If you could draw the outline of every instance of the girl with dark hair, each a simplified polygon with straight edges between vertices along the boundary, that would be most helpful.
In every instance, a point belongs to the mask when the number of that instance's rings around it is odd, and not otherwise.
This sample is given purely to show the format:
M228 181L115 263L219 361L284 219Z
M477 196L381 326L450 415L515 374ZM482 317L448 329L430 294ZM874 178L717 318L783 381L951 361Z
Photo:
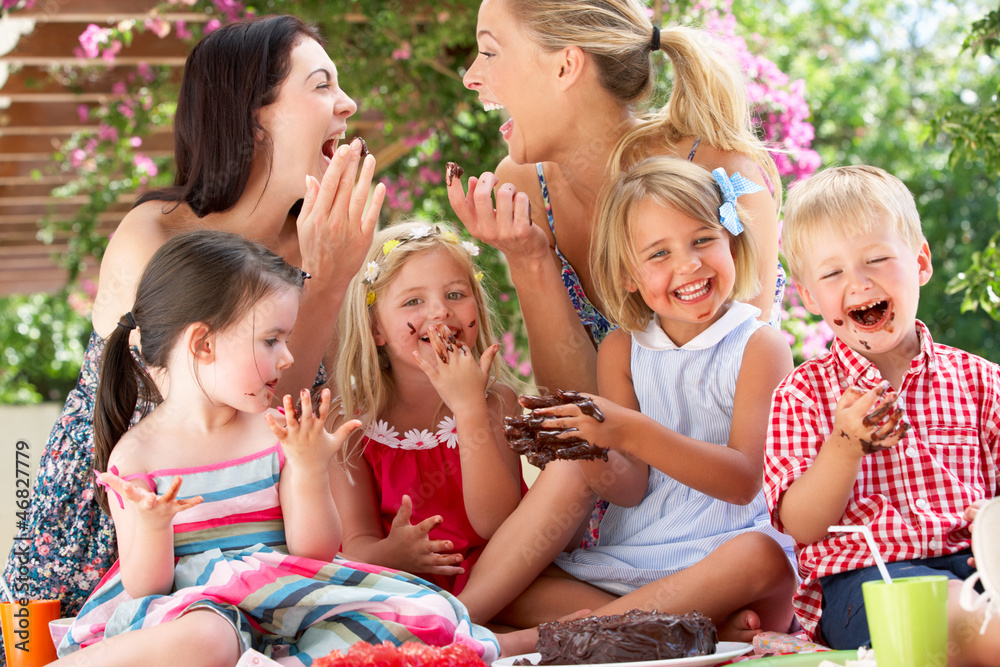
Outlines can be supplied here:
M111 521L99 511L92 488L93 410L100 355L122 312L130 311L139 277L153 252L178 233L195 229L223 230L255 240L312 276L301 294L303 307L292 349L298 362L283 378L281 391L311 386L322 361L331 368L332 358L325 359L347 285L370 246L384 194L384 186L373 186L374 157L361 158L361 142L337 146L357 105L338 87L336 67L325 51L314 28L291 16L272 16L230 24L206 36L194 48L186 64L174 128L177 168L175 186L143 195L117 228L103 257L93 316L94 327L78 384L70 394L42 455L28 515L4 574L9 581L23 598L61 599L63 615L72 616L116 557ZM200 290L215 288L208 282Z
M234 234L198 230L173 237L154 254L140 280L132 309L120 318L106 342L95 411L95 465L101 505L113 519L121 556L91 595L58 648L62 665L176 664L182 649L185 664L232 665L250 648L293 664L307 664L335 649L347 649L356 641L422 642L432 645L466 644L488 660L497 657L500 643L490 631L471 624L462 604L411 575L336 558L342 530L332 491L332 458L360 422L350 419L331 434L323 428L330 410L330 390L324 389L315 415L308 390L301 390L302 413L297 415L290 394L283 397L283 411L270 408L278 384L294 360L290 348L305 276L265 247ZM158 409L129 426L134 410L155 401ZM170 387L163 400L147 369L156 370ZM141 340L140 364L129 349L132 334Z

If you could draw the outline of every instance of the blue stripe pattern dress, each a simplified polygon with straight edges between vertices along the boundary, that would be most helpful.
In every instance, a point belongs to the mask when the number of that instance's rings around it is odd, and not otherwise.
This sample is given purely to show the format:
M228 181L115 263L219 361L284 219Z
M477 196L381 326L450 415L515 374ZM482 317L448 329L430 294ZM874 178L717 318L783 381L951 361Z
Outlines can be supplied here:
M760 531L770 536L782 546L794 564L793 541L772 527L762 490L749 505L736 505L700 493L650 466L646 495L636 507L627 508L610 504L602 522L597 545L560 554L555 563L570 575L621 596L652 582L692 566L727 541L746 531ZM756 319L760 312L755 306L733 302L725 315L694 339L678 349L660 328L659 319L655 316L645 331L632 335L631 362L633 384L641 412L674 431L699 440L725 446L729 437L736 383L746 343L758 328L767 324Z

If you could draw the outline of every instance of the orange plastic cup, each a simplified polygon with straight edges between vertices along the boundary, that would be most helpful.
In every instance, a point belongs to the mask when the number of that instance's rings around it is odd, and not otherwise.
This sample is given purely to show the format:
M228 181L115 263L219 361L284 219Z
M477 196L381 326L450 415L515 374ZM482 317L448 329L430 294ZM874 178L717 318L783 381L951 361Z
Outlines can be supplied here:
M49 622L60 618L60 600L32 600L23 605L6 602L0 603L0 623L2 629L6 659L8 667L41 667L55 661L57 657L55 647L52 641L49 629Z

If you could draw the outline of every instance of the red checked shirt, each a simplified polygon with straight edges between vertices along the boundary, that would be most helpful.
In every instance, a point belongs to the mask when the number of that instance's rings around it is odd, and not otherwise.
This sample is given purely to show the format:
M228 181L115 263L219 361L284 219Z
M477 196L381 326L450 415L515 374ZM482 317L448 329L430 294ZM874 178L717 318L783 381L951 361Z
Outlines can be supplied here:
M1000 464L1000 366L964 351L933 343L924 324L916 322L922 350L903 377L897 404L912 427L897 447L865 456L841 524L869 526L886 562L947 555L969 547L972 539L962 512L975 501L1000 495L998 472ZM828 355L807 362L790 374L775 390L767 439L764 487L774 527L783 530L776 508L783 493L810 466L833 427L835 408L845 389L853 385L867 391L883 380L873 363L836 338ZM815 639L823 600L819 577L875 565L861 533L834 533L813 544L796 544L801 582L793 601L800 624Z

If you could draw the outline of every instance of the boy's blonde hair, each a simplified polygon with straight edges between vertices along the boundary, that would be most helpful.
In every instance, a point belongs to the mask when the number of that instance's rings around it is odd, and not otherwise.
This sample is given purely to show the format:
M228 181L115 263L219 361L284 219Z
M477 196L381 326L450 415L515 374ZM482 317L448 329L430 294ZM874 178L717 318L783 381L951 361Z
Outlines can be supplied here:
M393 225L376 233L373 244L367 255L363 270L351 280L339 318L340 349L337 366L337 386L344 415L365 420L365 425L372 424L387 406L394 387L394 380L389 360L375 343L373 331L376 316L386 291L409 259L415 255L442 249L467 272L477 306L479 329L473 348L477 358L498 338L490 300L480 282L482 276L473 260L473 252L478 253L478 248L470 242L464 241L447 225L418 222L405 222ZM492 391L496 382L517 387L513 374L498 353L492 364L493 376L487 389Z
M859 165L828 168L792 188L787 199L781 237L782 247L792 278L801 280L812 240L818 231L833 231L846 238L890 225L915 253L925 241L912 193L898 178L877 167Z
M757 249L747 227L747 211L737 203L737 213L745 228L739 235L733 235L720 224L719 209L723 202L722 192L710 172L685 160L672 157L656 157L643 160L630 169L621 173L607 185L601 195L597 228L591 255L591 264L599 298L604 304L609 319L629 333L644 330L654 314L638 291L628 292L628 284L642 281L637 269L639 262L632 240L638 207L645 201L649 200L695 219L714 229L723 230L728 235L735 266L735 281L731 300L747 300L756 295L760 288L757 267Z
M674 67L669 100L663 108L643 116L643 121L621 139L611 160L612 169L625 168L688 137L697 137L717 149L742 153L752 158L762 169L780 205L781 183L776 166L765 146L754 133L746 90L747 81L738 59L728 47L705 31L676 25L660 26L659 45ZM503 0L508 12L542 49L551 52L575 45L593 58L601 86L617 101L636 112L645 112L654 89L657 72L652 56L653 27L646 2L639 0Z

